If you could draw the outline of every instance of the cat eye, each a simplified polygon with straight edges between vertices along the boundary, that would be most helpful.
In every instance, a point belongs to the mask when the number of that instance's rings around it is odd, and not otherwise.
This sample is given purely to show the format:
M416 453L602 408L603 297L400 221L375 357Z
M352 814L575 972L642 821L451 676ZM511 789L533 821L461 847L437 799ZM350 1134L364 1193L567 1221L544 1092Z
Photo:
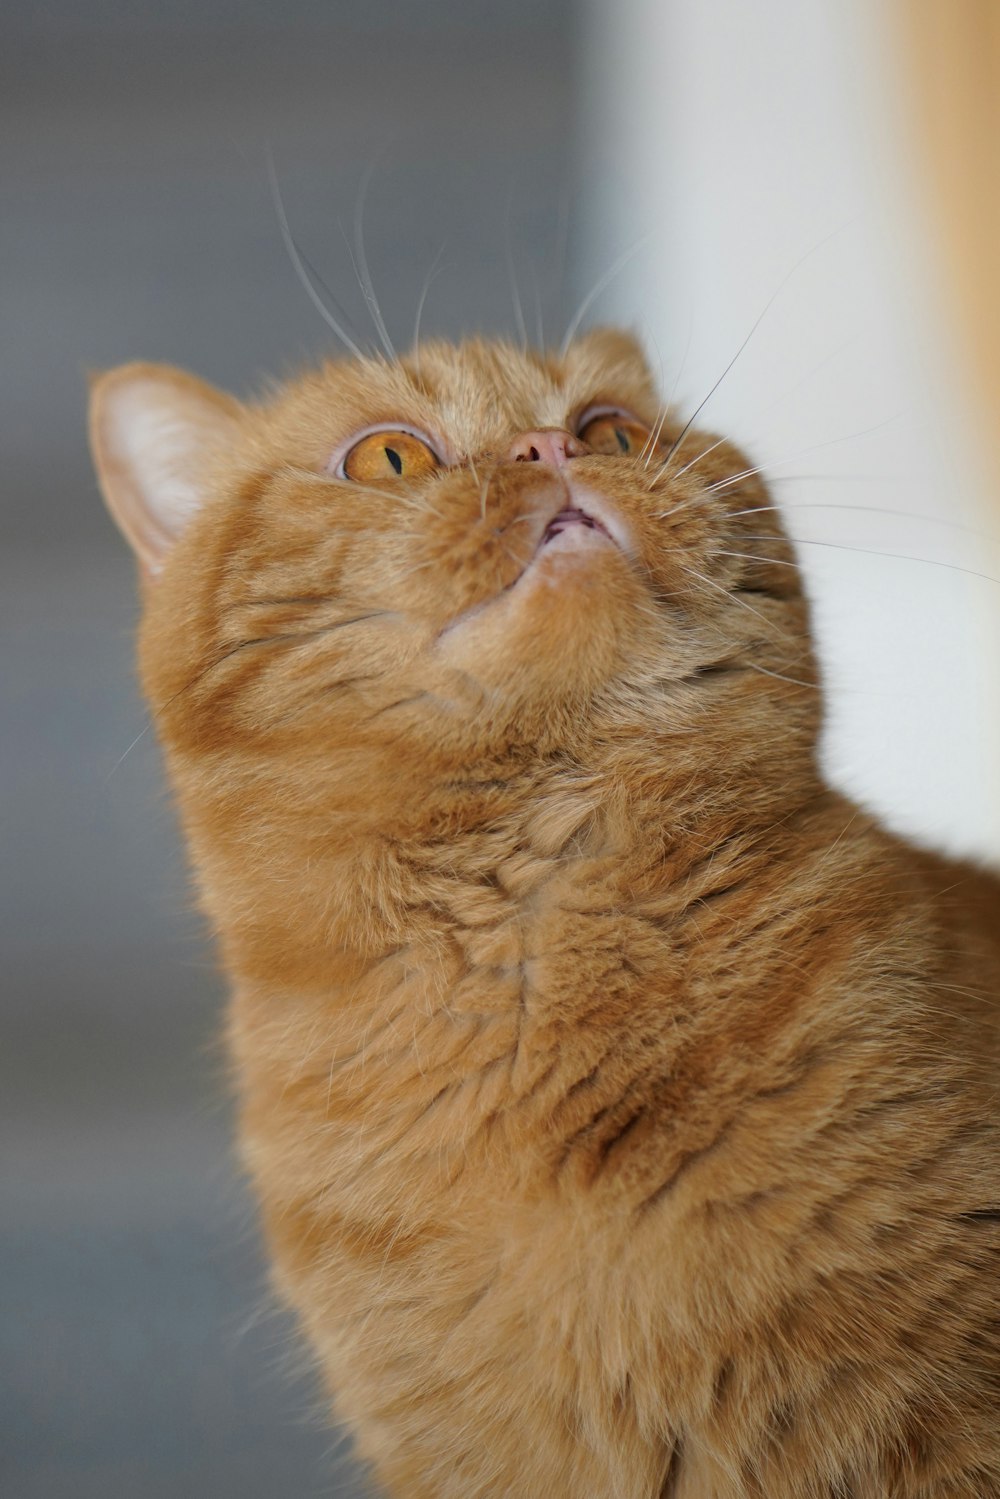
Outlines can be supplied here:
M595 454L618 456L625 455L637 456L647 450L651 435L649 429L631 417L615 412L602 412L585 418L578 432L578 436Z
M368 483L396 478L415 479L428 475L440 466L439 459L428 442L411 432L401 429L385 429L368 433L353 445L344 456L337 470L340 476L359 482Z

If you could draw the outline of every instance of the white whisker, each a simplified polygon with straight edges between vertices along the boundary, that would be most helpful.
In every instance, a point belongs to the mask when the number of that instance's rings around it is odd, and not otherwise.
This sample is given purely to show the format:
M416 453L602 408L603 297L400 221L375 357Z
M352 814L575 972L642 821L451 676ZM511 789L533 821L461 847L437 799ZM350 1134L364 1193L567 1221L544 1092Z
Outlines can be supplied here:
M434 280L443 268L440 263L446 248L447 240L440 247L425 278L424 284L418 300L414 325L413 344L417 378L420 379L420 335L422 318L427 298Z
M504 237L505 259L509 285L512 301L515 326L522 350L527 350L529 341L521 297L518 285L511 240L511 231L510 227L513 195L513 186L508 194L504 225Z
M729 439L721 437L714 441L711 445L686 464L674 474L674 480L678 479L695 467L706 457Z
M743 599L737 598L729 588L717 583L697 570L683 563L678 563L682 570L723 595L732 602L745 609L763 622L772 632L775 628L774 622L748 604Z
M539 279L535 266L531 264L529 268L532 282L537 342L536 346L539 352L543 352L545 345L541 290Z
M644 470L648 469L649 463L659 442L663 426L673 406L675 394L689 354L693 335L693 310L689 315L689 327L683 355L672 384L670 393L664 404L651 441L650 441L643 465ZM662 358L661 360L661 377L662 375Z
M111 778L151 728L152 724L151 719L135 737L111 768L105 780L106 787Z
M651 236L646 234L619 256L584 298L568 327L560 347L560 357L564 358L583 320L595 301L620 272L645 244Z
M983 572L939 559L930 559L910 554L899 554L887 551L804 537L789 536L788 539L796 545L816 546L866 555L913 562L959 573L995 584L1000 584L1000 578ZM766 535L747 534L745 539L776 542L782 539Z
M558 319L561 320L564 303L565 272L569 235L572 200L570 189L566 186L559 197L556 225L553 272L553 287Z
M355 264L363 295L371 313L381 343L390 361L397 362L397 355L388 333L376 296L365 253L363 222L367 192L374 170L373 162L366 171L360 187L354 222L355 245L357 253Z
M273 204L284 244L297 276L313 305L344 346L360 360L366 357L360 347L347 333L320 296L311 278L291 232L279 185L272 153L269 146L266 152L266 167Z
M737 350L709 391L696 408L674 442L668 454L661 473L665 473L673 456L700 413L724 381L749 343L771 307L803 264L847 226L841 226L832 231L802 255L787 273L770 297Z
M884 420L860 430L799 449L779 460L747 468L705 487L707 493L714 493L742 480L784 465L802 456L869 435L884 428L899 419L902 413L898 412Z
M787 388L774 400L757 412L753 420L758 420L783 403L792 394L796 392L837 356L850 346L849 342L842 345L819 361L804 375L796 379L793 385ZM701 462L701 461L729 439L721 436L695 458L691 460L673 476L678 479Z
M782 514L795 510L828 510L854 512L902 519L930 524L962 532L992 543L1000 543L1000 537L952 519L892 508L859 504L844 504L837 502L799 502L787 501L780 505L761 505L728 512L731 518L767 512ZM825 475L780 476L782 482L799 481L813 477L825 481L834 477Z
M722 549L716 549L712 555L731 557L744 560L767 566L780 565L800 570L801 566L798 562L784 559L762 557L757 555ZM782 539L776 537L772 539L776 541Z
M817 691L821 690L818 683L794 678L748 661L745 665L750 669L769 677L794 685Z

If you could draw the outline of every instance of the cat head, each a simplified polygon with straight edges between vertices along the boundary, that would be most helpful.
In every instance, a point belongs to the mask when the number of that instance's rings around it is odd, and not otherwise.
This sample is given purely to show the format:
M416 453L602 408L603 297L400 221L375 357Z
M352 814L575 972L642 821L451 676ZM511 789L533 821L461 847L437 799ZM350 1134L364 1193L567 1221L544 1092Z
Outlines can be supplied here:
M428 343L397 363L376 359L335 361L280 386L268 400L246 405L166 366L130 365L98 377L92 392L92 445L106 501L141 562L147 603L141 654L145 682L163 738L179 750L319 756L344 774L374 755L391 781L405 764L447 763L451 770L507 754L560 755L585 765L595 745L630 736L702 733L705 747L758 735L813 750L817 711L807 617L796 566L764 487L749 460L729 443L686 427L663 409L639 344L628 334L596 329L557 356L522 351L505 342Z

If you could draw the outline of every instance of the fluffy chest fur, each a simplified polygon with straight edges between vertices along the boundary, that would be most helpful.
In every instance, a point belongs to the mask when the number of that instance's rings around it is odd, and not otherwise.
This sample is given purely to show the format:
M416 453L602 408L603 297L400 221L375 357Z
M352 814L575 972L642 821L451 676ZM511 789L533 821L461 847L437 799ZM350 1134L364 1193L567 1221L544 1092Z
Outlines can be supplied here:
M618 1499L817 1499L1000 1494L997 1162L993 1095L997 1049L998 887L985 875L906 849L824 786L815 765L818 690L798 572L767 495L742 455L664 414L630 340L597 333L554 361L494 345L432 346L402 365L333 366L287 388L266 407L242 408L188 379L142 366L105 378L94 435L105 487L148 572L142 663L200 883L234 989L229 1031L242 1103L242 1136L283 1292L298 1310L336 1405L382 1484L402 1496L589 1495Z
M951 1431L958 1389L941 1406L941 1309L961 1297L981 1333L990 1318L992 1229L973 1218L989 1130L968 1097L969 1068L940 1056L941 1032L912 1019L941 962L925 936L934 908L908 870L896 874L914 904L902 919L866 910L874 885L845 910L845 861L824 881L824 855L851 812L835 803L815 819L813 855L797 867L798 905L785 880L762 877L752 896L729 883L754 857L649 883L621 857L533 856L518 844L473 880L413 861L408 881L391 859L402 906L379 957L353 960L308 994L242 991L234 1005L233 1038L245 1081L245 1138L283 1277L305 1316L344 1414L355 1420L401 1493L540 1492L557 1483L591 1493L659 1494L673 1459L677 1494L826 1493L788 1465L784 1436L812 1426L817 1458L844 1462L834 1431L844 1423L852 1447L874 1420L857 1402L880 1396L913 1442L935 1420ZM888 1480L869 1457L857 1461L872 1495ZM891 868L894 851L874 840L871 852ZM739 1480L722 1476L739 1453Z

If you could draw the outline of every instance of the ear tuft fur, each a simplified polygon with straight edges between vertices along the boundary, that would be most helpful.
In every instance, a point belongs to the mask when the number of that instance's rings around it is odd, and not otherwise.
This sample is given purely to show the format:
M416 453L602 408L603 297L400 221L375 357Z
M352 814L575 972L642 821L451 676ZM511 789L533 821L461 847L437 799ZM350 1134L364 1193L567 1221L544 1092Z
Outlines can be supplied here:
M148 575L156 575L183 529L203 503L207 487L206 477L216 459L236 442L241 408L237 400L184 372L165 365L132 363L92 377L90 387L90 440L100 485L110 512Z
M649 364L645 349L638 334L628 329L598 325L578 335L573 346L581 353L611 365L632 365L641 368L644 374L649 374Z

